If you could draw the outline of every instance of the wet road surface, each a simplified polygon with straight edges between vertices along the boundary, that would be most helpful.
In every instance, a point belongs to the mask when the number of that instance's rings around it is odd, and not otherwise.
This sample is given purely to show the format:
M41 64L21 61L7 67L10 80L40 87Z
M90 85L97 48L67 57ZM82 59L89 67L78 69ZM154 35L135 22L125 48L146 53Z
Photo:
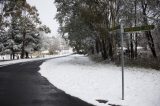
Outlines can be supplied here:
M93 106L77 98L73 97L58 89L47 80L46 78L42 77L38 71L40 70L39 66L46 60L39 60L37 61L27 62L10 65L2 67L0 67L0 106Z

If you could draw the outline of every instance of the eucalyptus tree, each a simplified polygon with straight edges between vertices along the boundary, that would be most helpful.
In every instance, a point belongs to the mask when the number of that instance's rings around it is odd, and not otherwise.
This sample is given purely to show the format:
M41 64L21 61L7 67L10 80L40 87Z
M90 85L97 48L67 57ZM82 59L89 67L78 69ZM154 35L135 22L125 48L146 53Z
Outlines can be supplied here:
M38 11L35 6L31 6L25 1L27 0L15 0L11 1L7 1L4 8L6 20L7 19L10 23L8 27L7 25L8 31L7 30L8 36L8 41L6 46L6 50L9 50L13 56L14 59L14 54L17 52L21 52L21 58L25 58L25 54L27 59L28 58L28 54L32 51L37 50L39 50L41 46L40 41L40 36L39 36L41 31L42 31L49 34L50 30L47 26L43 25L42 24L40 21Z
M130 17L128 21L129 21L132 23L132 27L134 24L135 26L138 25L144 25L155 24L153 25L159 24L159 20L160 12L159 10L160 4L159 0L151 0L153 1L149 0L123 0L125 9L125 10L122 10L125 11L126 10L126 13L128 13L130 9L133 12L128 15L126 15ZM151 32L152 31L145 31L144 34L145 34L145 38L146 38L150 49L154 58L157 58L157 54L155 48L155 40L154 42L155 38L154 40L153 35ZM135 44L135 48L136 46L135 50L135 52L137 47L136 47L138 42L136 40Z
M107 48L109 48L109 42L110 37L107 35L109 35L108 31L109 27L108 25L109 21L107 17L108 15L109 17L108 5L108 1L92 0L92 2L87 1L85 0L82 5L81 11L81 16L85 23L87 23L87 24L92 30L92 31L96 32L96 46L100 45L99 48L100 46L100 51L102 55L103 59L109 58L108 57L108 55L109 53ZM97 46L96 48L98 49Z
M22 8L25 3L25 0L23 1L17 0L9 1L11 0L6 0L5 3L3 11L4 9L4 16L7 21L8 19L8 26L6 26L6 31L7 39L5 43L5 48L4 46L5 50L5 51L3 52L8 54L8 52L11 56L11 59L14 59L16 51L17 52L19 52L21 47L20 48L20 44L19 39L21 34L20 31L21 30L19 24L20 26L19 22L22 12Z
M142 0L140 1L141 3L142 9L143 21L142 21L144 25L148 25L149 23L149 19L146 17L150 17L149 14L154 14L155 17L157 15L154 13L153 12L159 8L160 4L160 2L156 0L151 1L149 0ZM148 44L154 57L157 58L157 53L156 53L154 41L151 31L145 31L145 34L148 41ZM160 13L156 14L159 15L160 15ZM158 6L157 4L158 2Z
M4 18L4 10L3 12L4 5L4 1L2 0L0 0L0 54L3 54L4 48L4 44L6 41L7 37L5 31L5 27L7 24L7 23Z
M125 2L122 9L121 10L121 17L120 17L123 21L124 26L127 27L132 27L136 26L136 23L135 23L138 17L137 12L137 10L135 10L137 6L134 5L137 5L134 0L129 0L126 2L123 0L123 2ZM128 36L128 40L126 40L127 47L129 51L129 57L132 59L134 59L135 54L138 54L134 52L138 51L135 49L134 51L135 41L136 43L135 33L131 33L131 32L127 34Z
M157 0L149 1L151 0L96 0L89 0L91 1L85 0L55 0L55 1L57 8L57 12L56 18L60 24L60 32L67 36L70 41L75 41L71 44L75 46L76 46L75 39L77 43L82 40L84 41L88 39L88 35L95 42L92 45L94 44L94 49L95 47L96 51L101 53L104 59L109 58L113 59L116 54L117 48L119 44L119 40L117 40L116 35L115 33L110 33L110 28L112 28L120 24L120 20L123 20L123 24L127 27L131 27L141 25L147 25L152 23L156 24L159 23L159 1ZM130 49L131 53L131 57L133 58L137 56L137 49L138 43L137 39L139 34L135 33L135 34L131 33L130 36L128 43L128 49ZM151 31L145 31L144 33L148 41L148 44L154 57L156 58L157 57L155 49L154 41L152 36ZM87 34L87 36L83 36L82 31L83 33L84 29L87 29L85 33ZM91 33L86 33L89 32ZM130 45L129 43L130 40Z
M66 29L70 27L74 27L71 29L75 31L71 31L69 30L66 32L70 41L72 37L73 38L73 35L77 35L73 39L77 39L77 43L73 42L72 45L74 44L74 46L78 45L79 43L81 46L82 40L84 44L85 39L87 41L89 38L92 39L92 42L94 41L94 45L93 43L90 43L91 45L88 47L92 46L90 47L94 46L95 49L95 45L98 53L100 51L104 59L108 58L107 57L107 50L106 48L107 40L110 41L107 38L108 30L107 32L108 26L108 19L105 17L108 16L108 8L106 8L105 4L109 2L106 1L92 0L92 2L85 0L73 0L75 1L65 0L61 1L55 0L55 2L57 5L57 9L58 13L56 17L59 22L61 26L61 29ZM86 33L89 32L91 33ZM83 35L82 33L83 31ZM69 25L71 26L68 26ZM98 46L99 45L101 46Z
M56 0L55 2L57 5L57 9L58 13L56 17L57 21L58 20L60 24L60 31L62 34L64 38L69 39L69 43L71 47L72 46L77 52L83 51L86 47L87 46L85 40L87 37L91 37L92 35L93 34L89 32L91 32L87 25L83 21L80 16L80 4L81 4L79 0L71 1L73 0L66 0L62 1Z
M21 58L24 58L24 54L26 54L26 58L28 58L28 53L34 50L35 48L38 44L40 38L39 34L39 30L38 27L39 27L41 23L38 16L39 15L37 9L34 7L33 7L26 3L25 6L26 8L23 9L23 14L21 15L20 22L21 31L20 32L22 36L21 37Z

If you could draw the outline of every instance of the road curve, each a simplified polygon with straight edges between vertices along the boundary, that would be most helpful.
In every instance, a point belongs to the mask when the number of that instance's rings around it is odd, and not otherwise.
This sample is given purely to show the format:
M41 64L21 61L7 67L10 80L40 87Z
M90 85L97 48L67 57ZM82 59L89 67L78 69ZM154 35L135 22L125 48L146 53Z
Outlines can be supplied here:
M39 66L46 60L40 60L36 61L21 63L0 67L0 106L94 106L92 105L87 103L77 98L71 96L60 90L50 83L46 78L42 77L38 71L39 71Z

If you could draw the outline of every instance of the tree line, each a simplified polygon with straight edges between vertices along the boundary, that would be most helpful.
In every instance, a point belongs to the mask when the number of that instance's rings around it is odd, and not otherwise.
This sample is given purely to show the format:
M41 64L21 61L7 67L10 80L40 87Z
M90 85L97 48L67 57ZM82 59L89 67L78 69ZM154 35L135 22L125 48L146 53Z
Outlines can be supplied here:
M37 10L35 6L30 6L32 5L28 4L26 0L0 0L1 11L0 16L0 54L2 55L6 54L10 54L10 58L15 60L15 56L17 53L20 54L20 58L29 58L29 53L33 51L37 51L40 50L41 46L41 39L40 34L43 33L50 33L50 29L45 25L43 25L39 18L38 10Z
M138 55L138 50L136 49L140 46L145 48L149 48L151 55L156 59L159 57L160 45L160 2L159 0L55 0L54 2L57 8L57 13L56 18L60 25L59 32L65 39L69 41L70 46L74 48L77 53L94 54L100 54L103 59L110 59L114 61L119 51L120 43L120 36L118 31L111 32L110 29L117 26L121 23L126 27L132 27L146 25L155 25L155 28L152 32L151 30L147 31L142 31L131 33L125 33L125 46L127 49L128 57L132 59L136 59Z

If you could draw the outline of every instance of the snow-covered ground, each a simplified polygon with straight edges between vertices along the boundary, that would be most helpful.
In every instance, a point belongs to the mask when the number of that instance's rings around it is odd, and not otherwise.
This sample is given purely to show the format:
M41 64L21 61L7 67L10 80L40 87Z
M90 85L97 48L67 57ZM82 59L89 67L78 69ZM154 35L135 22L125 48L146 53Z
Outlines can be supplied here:
M20 59L10 60L10 55L0 55L0 67L6 66L7 65L19 63L33 61L38 60L42 60L52 58L64 56L67 56L73 54L73 52L71 48L68 50L63 50L57 54L55 55L46 55L42 56L39 58L38 58L34 56L31 57L33 58L24 59Z
M0 55L0 60L10 60L10 55Z
M44 62L40 67L41 68L40 73L44 76L54 85L60 89L71 95L79 98L85 101L93 104L99 106L107 106L110 104L119 104L125 106L159 106L160 104L160 71L152 70L152 69L130 68L125 68L125 99L123 102L121 99L121 68L111 64L105 64L95 63L91 61L86 57L81 55L72 55L72 56L60 58L55 59ZM108 103L104 104L99 103L96 101L97 99L108 100Z
M45 55L44 57L38 58L33 58L25 59L21 59L15 60L5 59L5 61L0 61L0 67L6 66L7 65L19 63L32 61L41 60L52 58L63 56L66 56L71 54L73 53L68 53L70 54L65 54L51 55Z

